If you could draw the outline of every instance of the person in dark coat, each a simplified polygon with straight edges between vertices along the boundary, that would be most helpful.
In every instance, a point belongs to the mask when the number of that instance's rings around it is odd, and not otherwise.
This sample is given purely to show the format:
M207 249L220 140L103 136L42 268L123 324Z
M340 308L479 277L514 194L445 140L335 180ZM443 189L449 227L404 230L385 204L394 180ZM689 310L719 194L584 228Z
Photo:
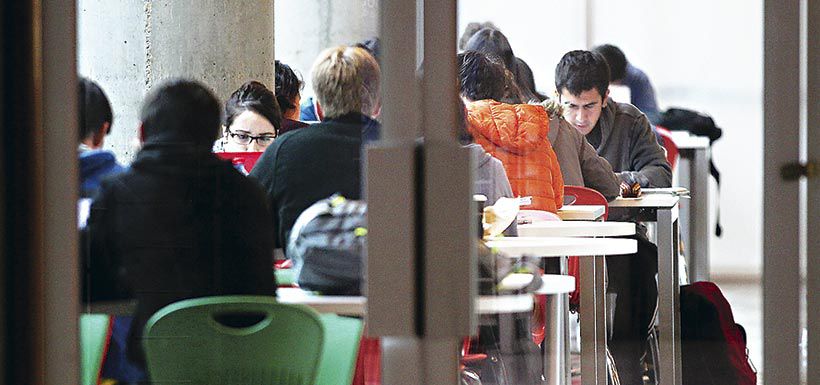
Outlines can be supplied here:
M111 152L103 149L105 138L111 131L113 116L109 100L100 86L88 78L80 77L78 84L78 113L80 133L78 149L79 153L80 185L80 198L92 198L97 192L103 178L122 172L125 168L117 162L115 155Z
M141 338L145 323L156 311L169 304L185 299L207 296L239 294L274 295L272 228L263 192L256 183L240 174L229 162L221 160L210 152L211 144L217 137L220 125L220 104L209 89L193 81L174 80L161 85L147 97L140 112L142 148L127 171L102 183L99 194L92 205L87 227L83 235L87 250L84 256L84 299L88 301L135 299L137 304L127 343L128 360L144 366Z
M265 189L271 211L271 222L275 228L275 243L277 248L285 248L291 228L300 213L316 202L337 193L354 200L361 198L361 161L363 144L378 139L380 126L372 117L378 115L380 108L379 84L380 72L377 62L366 50L356 47L342 46L325 50L319 57L312 68L312 82L322 121L307 128L288 132L277 138L258 160L250 176L258 180Z
M304 84L297 74L288 65L277 60L275 62L275 93L277 101L283 116L282 120L282 124L278 134L280 135L293 130L310 126L306 123L300 121L300 113L301 91L304 86Z

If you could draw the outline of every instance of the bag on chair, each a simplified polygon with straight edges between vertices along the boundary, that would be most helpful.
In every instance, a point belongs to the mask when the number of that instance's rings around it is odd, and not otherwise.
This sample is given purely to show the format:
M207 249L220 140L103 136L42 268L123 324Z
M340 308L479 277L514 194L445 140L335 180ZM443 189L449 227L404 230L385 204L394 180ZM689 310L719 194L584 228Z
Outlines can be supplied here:
M293 260L296 280L300 287L306 290L317 291L325 295L361 295L363 284L363 269L367 229L366 216L367 206L364 201L347 200L338 194L311 205L297 218L289 237L287 256Z
M730 305L716 284L709 282L696 282L681 287L680 296L682 356L682 379L684 385L756 385L757 374L749 359L745 329L735 322Z

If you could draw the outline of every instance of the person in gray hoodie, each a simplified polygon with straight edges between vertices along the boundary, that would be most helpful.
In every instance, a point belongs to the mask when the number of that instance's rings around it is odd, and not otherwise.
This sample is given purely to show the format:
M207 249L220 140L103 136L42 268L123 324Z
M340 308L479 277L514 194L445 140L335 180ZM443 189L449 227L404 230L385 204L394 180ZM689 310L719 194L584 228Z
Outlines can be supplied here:
M672 180L671 167L666 159L664 151L652 132L650 123L645 114L629 103L617 103L609 97L610 70L604 57L596 52L576 50L566 53L555 68L555 83L563 109L563 117L579 132L583 134L599 155L607 159L622 181L630 185L637 182L643 187L670 187Z

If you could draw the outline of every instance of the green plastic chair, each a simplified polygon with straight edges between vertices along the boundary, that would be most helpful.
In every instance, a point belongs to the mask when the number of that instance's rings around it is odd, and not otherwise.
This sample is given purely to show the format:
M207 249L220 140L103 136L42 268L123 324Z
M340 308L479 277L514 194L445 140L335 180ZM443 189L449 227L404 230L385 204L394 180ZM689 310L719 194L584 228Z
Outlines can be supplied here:
M320 318L325 330L325 342L316 385L347 385L351 384L354 374L356 361L362 333L362 319L343 317L334 314L321 314Z
M80 314L80 338L81 360L81 384L86 385L96 385L98 381L108 340L111 316L105 314Z
M314 385L324 344L324 330L318 314L305 306L276 303L274 297L252 296L221 296L186 300L169 305L161 309L150 318L145 327L143 341L149 376L154 384L175 383L206 384L243 384Z

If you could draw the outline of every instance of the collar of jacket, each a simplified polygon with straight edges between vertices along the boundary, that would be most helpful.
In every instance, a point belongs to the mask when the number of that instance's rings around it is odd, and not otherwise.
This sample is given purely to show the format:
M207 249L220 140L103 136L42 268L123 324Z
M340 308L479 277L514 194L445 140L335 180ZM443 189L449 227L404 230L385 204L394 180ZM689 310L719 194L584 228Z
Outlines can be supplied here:
M603 148L607 143L612 133L615 121L616 111L617 106L615 101L610 96L602 110L602 111L596 126L601 132L601 140L598 148Z
M345 124L353 124L362 125L362 140L365 142L371 142L380 139L380 123L377 121L365 115L358 112L352 112L336 117L324 120L323 122L329 122Z

